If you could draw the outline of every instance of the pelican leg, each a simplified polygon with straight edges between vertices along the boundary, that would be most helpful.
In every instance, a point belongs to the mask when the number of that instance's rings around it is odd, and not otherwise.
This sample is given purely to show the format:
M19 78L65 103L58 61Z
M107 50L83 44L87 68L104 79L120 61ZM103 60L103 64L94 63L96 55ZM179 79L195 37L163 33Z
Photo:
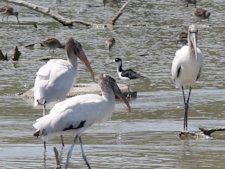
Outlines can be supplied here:
M4 19L4 14L2 17L2 23Z
M69 161L71 157L73 149L78 137L78 135L76 135L74 139L74 140L73 144L72 144L70 149L67 155L67 161L66 159L65 169L69 168L68 167Z
M82 153L82 156L88 168L91 169L91 168L84 153L82 142L81 136L80 138L79 136L79 140Z
M63 135L60 135L61 139L62 147L64 147L64 144Z

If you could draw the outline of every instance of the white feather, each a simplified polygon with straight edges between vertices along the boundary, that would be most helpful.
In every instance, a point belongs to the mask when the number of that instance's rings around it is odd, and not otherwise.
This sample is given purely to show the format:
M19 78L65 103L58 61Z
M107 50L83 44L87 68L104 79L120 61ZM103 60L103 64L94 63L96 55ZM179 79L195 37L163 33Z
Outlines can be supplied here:
M79 124L83 121L85 121L84 126L83 128L77 129L75 130L78 135L82 133L86 128L92 125L97 122L102 122L107 120L112 117L111 116L113 109L114 111L115 99L108 99L103 96L101 96L93 94L88 94L86 95L82 95L70 98L61 102L57 103L51 110L49 114L45 116L38 119L34 125L33 125L36 130L39 131L39 135L43 137L46 141L48 135L58 132L60 132L72 125L73 126L79 126Z
M75 80L76 72L76 68L77 66L74 67L68 60L57 59L53 59L49 61L43 66L38 70L37 75L35 80L34 91L34 97L35 105L37 105L37 101L38 99L40 103L44 104L45 101L49 101L48 102L59 99L60 98L65 98L67 93L68 93L73 84Z
M194 51L191 51L189 46L183 46L182 48L177 51L172 64L172 78L175 82L176 86L180 88L182 86L190 87L196 80L201 68L202 68L203 64L203 58L204 60L202 53L198 47L197 50L197 63L195 56ZM181 69L179 77L177 77L178 70L181 66Z

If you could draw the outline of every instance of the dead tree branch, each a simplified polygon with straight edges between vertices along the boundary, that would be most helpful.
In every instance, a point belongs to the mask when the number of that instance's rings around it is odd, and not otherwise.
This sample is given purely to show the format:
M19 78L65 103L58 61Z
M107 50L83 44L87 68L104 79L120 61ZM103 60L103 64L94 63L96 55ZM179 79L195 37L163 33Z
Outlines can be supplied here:
M87 26L92 26L92 24L87 22L85 22L78 20L70 20L65 18L61 15L56 12L57 11L52 10L49 8L47 8L30 3L22 0L2 0L9 3L13 3L13 4L26 7L32 10L34 10L48 16L52 17L52 18L60 23L65 26L73 26L74 22L75 23L81 24Z
M128 4L131 0L127 0L126 4L125 2L124 4L119 10L116 15L112 18L111 23L113 25L115 25L115 23L123 13L124 9L126 8Z

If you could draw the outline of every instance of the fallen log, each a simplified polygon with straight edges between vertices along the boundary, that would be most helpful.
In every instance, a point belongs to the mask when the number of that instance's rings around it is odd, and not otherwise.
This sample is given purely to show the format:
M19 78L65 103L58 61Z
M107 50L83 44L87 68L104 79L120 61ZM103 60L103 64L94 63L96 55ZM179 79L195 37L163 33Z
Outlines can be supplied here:
M61 15L59 14L55 11L49 8L44 7L37 5L21 0L2 0L9 3L12 3L16 5L23 6L35 11L39 12L43 14L51 17L55 20L62 24L64 26L73 26L74 23L81 24L87 26L92 26L92 24L90 23L79 20L70 20L65 18Z
M111 23L113 25L115 25L115 23L123 13L124 9L126 8L128 4L131 0L126 0L128 1L124 3L124 4L119 10L116 15L112 18Z
M199 128L200 132L201 131L206 135L211 136L211 134L217 131L225 131L225 128L219 128L209 129Z

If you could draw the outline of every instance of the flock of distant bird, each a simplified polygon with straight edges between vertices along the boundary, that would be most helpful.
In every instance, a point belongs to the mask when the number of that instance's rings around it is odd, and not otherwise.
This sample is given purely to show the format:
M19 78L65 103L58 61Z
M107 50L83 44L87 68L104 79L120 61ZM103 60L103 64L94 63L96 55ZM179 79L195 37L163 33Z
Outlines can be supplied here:
M95 81L95 76L91 66L80 43L72 38L67 41L65 45L61 44L57 39L52 38L42 42L41 45L45 46L54 51L57 48L64 48L67 54L67 60L59 59L51 59L37 71L34 87L34 101L35 105L43 105L43 117L39 118L33 126L37 130L33 135L37 137L41 136L44 140L44 146L46 150L46 144L47 136L54 133L70 130L75 130L75 134L74 141L67 155L66 169L68 166L69 162L75 142L79 139L83 158L89 168L91 168L84 153L82 144L81 135L87 128L97 122L102 122L107 120L110 118L115 106L115 95L121 98L127 106L129 111L131 110L128 100L124 96L118 86L114 78L105 74L101 74L98 79L98 82L102 92L102 96L95 94L89 94L77 96L67 99L66 96L76 80L78 62L77 61L78 57L90 71L93 81ZM177 87L179 87L182 91L184 103L184 131L188 131L188 109L192 86L195 81L199 79L203 63L204 58L199 48L197 48L197 38L198 30L195 25L190 25L186 36L181 35L182 39L185 39L187 44L176 52L172 65L172 78ZM124 70L122 67L122 58L115 58L113 62L117 63L117 70L118 76L122 79L128 79L143 78L143 76L130 69ZM5 6L0 8L0 12L3 16L3 19L6 15L8 22L8 16L15 15L19 24L18 16L18 12L14 12L13 7ZM201 8L196 8L195 15L202 19L209 19L210 13ZM66 99L55 104L55 105L47 115L45 106L50 102L59 100L60 99ZM116 42L113 37L109 37L106 41L107 48L109 52ZM184 0L187 4L191 3L196 5L196 0ZM188 98L185 97L184 88L189 87ZM62 136L61 135L62 145L64 145Z

